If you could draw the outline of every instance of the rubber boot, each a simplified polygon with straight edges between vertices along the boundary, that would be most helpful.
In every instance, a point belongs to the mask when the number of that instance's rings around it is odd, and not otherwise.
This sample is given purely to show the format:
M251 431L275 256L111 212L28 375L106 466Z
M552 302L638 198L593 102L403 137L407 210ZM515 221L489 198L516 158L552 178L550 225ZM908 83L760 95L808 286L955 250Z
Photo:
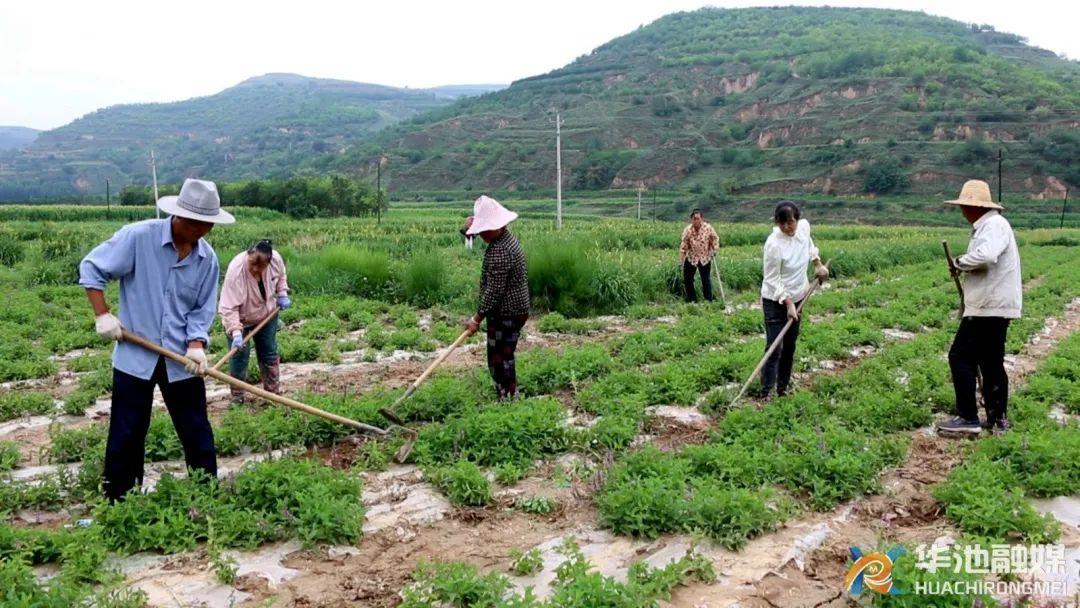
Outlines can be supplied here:
M264 390L277 395L281 395L280 380L280 364L278 358L271 364L265 365L260 362L259 366L260 370L260 374Z

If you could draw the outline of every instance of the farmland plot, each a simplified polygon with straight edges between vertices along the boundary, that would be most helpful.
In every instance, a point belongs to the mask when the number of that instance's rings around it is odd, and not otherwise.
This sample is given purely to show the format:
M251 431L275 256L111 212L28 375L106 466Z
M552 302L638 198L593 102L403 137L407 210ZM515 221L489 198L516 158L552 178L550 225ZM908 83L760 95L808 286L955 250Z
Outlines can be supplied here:
M526 247L539 313L527 328L519 359L519 380L527 398L505 406L493 403L479 344L475 339L399 410L422 430L409 465L391 465L396 443L355 440L341 427L264 404L230 409L223 388L209 384L216 443L227 474L215 484L184 479L181 449L166 415L156 410L146 445L153 490L114 507L99 503L98 485L108 411L109 362L70 269L84 251L64 243L96 243L119 225L103 222L7 223L0 229L1 277L12 295L0 318L8 346L0 370L0 468L8 477L0 495L2 580L21 593L58 606L95 594L99 605L159 604L178 593L213 604L440 605L458 596L469 605L650 605L669 597L674 605L747 605L763 595L779 605L792 593L838 593L845 563L835 543L852 539L873 546L879 538L910 544L933 541L928 532L1007 542L1061 539L1075 547L1076 533L1042 514L1033 500L1077 493L1076 350L1078 279L1070 233L1021 232L1026 316L1009 330L1019 372L1034 371L1012 401L1016 430L1000 438L962 444L930 437L924 429L952 406L945 353L955 325L956 294L939 258L941 237L962 251L966 231L821 227L814 232L837 277L811 302L798 353L796 392L780 400L729 410L730 389L752 369L763 349L760 310L755 308L764 226L721 226L720 267L732 306L680 304L672 294L678 225L580 219L559 235L544 221L525 218L516 229ZM259 221L211 234L223 263L255 237L271 236L288 261L297 304L282 316L285 390L305 402L372 424L432 356L456 337L458 320L471 310L480 256L461 247L454 235L458 217L416 212L383 221ZM915 461L931 473L927 483L898 492L891 483ZM767 573L791 570L789 548L805 545L797 561L813 568L788 572L783 586ZM542 598L513 598L531 584ZM866 517L887 504L892 518ZM145 562L146 551L174 560ZM817 530L813 544L798 534Z

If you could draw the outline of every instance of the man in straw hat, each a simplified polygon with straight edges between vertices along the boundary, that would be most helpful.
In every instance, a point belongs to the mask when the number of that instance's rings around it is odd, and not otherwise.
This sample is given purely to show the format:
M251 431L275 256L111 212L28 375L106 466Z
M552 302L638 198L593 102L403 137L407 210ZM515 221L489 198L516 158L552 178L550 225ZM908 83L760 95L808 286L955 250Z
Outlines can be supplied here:
M81 261L79 282L85 289L95 315L96 332L104 338L119 341L113 352L113 386L111 411L104 466L104 491L107 498L116 501L143 481L144 443L150 421L154 386L159 387L183 447L187 466L216 477L216 456L211 427L207 417L205 386L201 374L207 370L205 348L209 341L209 328L214 318L218 287L219 263L213 248L202 238L217 224L234 223L233 216L221 209L219 196L214 182L187 179L178 196L164 196L156 202L159 208L172 217L135 223L122 227L108 240L98 245ZM120 341L122 326L172 351L183 352L194 362L185 367L131 343ZM119 318L111 313L104 297L104 289L111 279L120 281Z
M480 301L477 314L465 321L464 325L470 334L477 332L481 321L487 319L487 353L489 370L495 385L498 398L504 400L515 398L518 392L516 381L515 353L521 330L528 317L530 297L525 257L518 240L506 226L518 217L492 198L481 196L475 202L473 216L467 218L464 231L467 238L478 234L487 245L482 267Z
M985 181L971 180L964 184L959 198L945 203L959 206L965 218L974 228L965 254L955 258L956 274L964 273L964 315L949 353L949 360L956 398L957 418L937 425L939 429L946 432L978 434L981 430L976 399L976 375L981 371L983 382L983 393L987 415L985 426L996 433L1007 428L1008 379L1004 367L1005 345L1009 321L1020 317L1022 304L1021 267L1016 241L1010 224L998 211L1004 208L992 201L989 185Z

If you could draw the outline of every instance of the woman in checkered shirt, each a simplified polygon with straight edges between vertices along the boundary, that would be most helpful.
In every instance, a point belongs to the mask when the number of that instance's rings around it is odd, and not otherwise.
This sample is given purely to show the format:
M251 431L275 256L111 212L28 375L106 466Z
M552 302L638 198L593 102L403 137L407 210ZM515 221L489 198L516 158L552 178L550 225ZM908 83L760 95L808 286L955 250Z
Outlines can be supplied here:
M500 400L516 399L518 392L516 381L515 353L521 330L528 317L530 297L525 257L518 240L507 227L518 215L506 209L498 201L482 195L474 204L474 215L468 218L462 232L468 239L478 234L487 244L482 269L478 313L465 321L464 325L470 334L477 332L481 322L487 318L487 349L488 365Z

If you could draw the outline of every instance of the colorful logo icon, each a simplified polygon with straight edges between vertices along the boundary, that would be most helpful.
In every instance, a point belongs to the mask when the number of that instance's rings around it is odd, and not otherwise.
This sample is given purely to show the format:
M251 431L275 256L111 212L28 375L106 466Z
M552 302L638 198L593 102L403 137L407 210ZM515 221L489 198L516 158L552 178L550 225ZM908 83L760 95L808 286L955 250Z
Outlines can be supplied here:
M845 588L849 595L856 597L866 588L883 595L897 595L904 593L894 585L892 577L894 561L906 552L902 546L895 546L885 553L879 552L873 552L865 554L857 547L849 547L853 563L845 578Z

